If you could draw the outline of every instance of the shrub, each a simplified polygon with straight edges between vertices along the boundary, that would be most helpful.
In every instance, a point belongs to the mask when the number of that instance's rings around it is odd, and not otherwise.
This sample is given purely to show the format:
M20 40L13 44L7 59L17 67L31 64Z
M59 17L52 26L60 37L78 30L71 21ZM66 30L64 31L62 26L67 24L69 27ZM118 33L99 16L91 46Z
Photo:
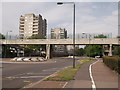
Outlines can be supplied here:
M104 56L103 58L103 62L109 67L113 70L114 70L120 74L120 57L114 57Z

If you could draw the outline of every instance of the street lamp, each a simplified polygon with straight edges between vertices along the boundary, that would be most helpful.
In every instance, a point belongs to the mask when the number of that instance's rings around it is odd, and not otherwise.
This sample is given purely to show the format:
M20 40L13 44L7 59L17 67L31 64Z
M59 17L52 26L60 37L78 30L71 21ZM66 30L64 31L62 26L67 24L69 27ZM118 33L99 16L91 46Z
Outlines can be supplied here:
M56 3L59 5L66 4L73 4L73 68L75 68L75 3L73 2L60 2Z
M11 30L9 31L7 31L6 36L7 38L5 39L8 39L8 36L9 32L13 32Z
M9 32L13 32L11 30L9 31L7 31L6 36L6 41L5 52L4 57L6 57L7 49L7 41Z

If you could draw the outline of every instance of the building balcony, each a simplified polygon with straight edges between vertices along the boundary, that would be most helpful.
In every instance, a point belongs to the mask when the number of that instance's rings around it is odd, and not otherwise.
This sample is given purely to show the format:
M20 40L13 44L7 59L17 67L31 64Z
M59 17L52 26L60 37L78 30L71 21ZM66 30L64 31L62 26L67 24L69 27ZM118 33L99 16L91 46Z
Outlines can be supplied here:
M33 23L33 25L38 25L38 23Z
M37 25L36 27L33 27L33 29L38 29Z
M34 29L33 32L38 32L38 29Z
M20 28L23 28L24 27L23 23L22 26L20 23Z
M24 24L25 23L20 23L20 27L21 25L23 28Z
M21 22L20 20L20 24L24 24L24 21Z
M25 30L23 29L19 29L20 32L23 32Z
M24 30L24 27L19 27L19 29Z
M38 22L38 20L34 20L33 22Z
M33 33L35 35L39 33Z
M21 17L20 20L20 21L24 21L25 19Z

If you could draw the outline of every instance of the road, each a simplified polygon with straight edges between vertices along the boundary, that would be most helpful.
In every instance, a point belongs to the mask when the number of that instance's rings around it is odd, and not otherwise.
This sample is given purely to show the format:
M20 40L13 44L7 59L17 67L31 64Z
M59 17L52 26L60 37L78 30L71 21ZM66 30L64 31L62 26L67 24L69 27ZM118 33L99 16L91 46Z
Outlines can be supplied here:
M52 74L61 69L72 65L72 58L65 58L67 59L62 59L52 60L52 62L48 62L44 63L45 62L39 63L16 63L4 62L2 65L2 88L21 88L27 85L38 81Z

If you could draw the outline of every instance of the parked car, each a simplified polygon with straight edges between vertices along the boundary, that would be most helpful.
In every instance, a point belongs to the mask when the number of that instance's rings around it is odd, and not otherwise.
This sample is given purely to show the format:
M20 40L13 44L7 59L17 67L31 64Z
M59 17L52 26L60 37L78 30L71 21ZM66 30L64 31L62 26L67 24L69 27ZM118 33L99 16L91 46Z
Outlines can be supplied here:
M100 56L95 56L95 59L100 58Z
M41 57L38 57L39 62L40 61L44 61L45 60Z
M17 61L23 61L24 58L17 58L16 62Z
M24 58L23 61L29 61L27 62L31 61L31 58Z
M17 57L14 58L9 61L17 61Z
M33 57L32 56L31 61L35 61L36 62L40 60L36 57Z

